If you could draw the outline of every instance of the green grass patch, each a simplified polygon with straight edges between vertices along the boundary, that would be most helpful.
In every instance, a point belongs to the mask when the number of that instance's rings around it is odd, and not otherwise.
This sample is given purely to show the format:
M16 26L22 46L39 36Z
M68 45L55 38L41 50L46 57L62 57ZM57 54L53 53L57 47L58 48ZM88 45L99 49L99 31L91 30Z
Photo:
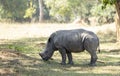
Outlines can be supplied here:
M22 38L24 39L16 40L10 40L4 41L6 42L0 45L0 49L10 49L18 51L24 53L34 53L36 51L40 51L44 48L42 47L45 46L45 42L47 38Z

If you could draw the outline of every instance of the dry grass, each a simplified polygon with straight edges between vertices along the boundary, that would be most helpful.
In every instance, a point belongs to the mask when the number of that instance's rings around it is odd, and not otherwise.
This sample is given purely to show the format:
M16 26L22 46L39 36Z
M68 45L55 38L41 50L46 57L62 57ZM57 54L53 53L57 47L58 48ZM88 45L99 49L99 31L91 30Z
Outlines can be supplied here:
M112 24L101 26L91 26L93 27L86 26L82 26L79 24L43 24L37 23L33 24L35 23L27 24L29 23L23 24L12 24L0 23L0 39L16 39L30 37L47 37L53 32L57 30L70 29L74 29L83 28L89 30L90 30L96 33L100 31L100 32L105 33L106 30L115 31L115 25L114 23Z

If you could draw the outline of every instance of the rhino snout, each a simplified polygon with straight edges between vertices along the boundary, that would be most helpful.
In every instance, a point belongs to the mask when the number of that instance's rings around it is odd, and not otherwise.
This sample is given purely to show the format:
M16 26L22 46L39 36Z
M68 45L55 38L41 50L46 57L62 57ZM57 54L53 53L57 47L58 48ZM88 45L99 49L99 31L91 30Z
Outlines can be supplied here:
M43 53L39 53L39 54L44 61L46 61L50 58L47 56Z

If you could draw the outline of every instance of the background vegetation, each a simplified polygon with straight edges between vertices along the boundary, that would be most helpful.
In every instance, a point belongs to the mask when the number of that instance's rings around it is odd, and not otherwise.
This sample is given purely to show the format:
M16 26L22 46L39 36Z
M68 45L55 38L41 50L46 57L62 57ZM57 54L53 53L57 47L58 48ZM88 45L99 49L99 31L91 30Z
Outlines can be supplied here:
M102 6L103 6L102 2L101 2L97 0L65 0L43 0L43 9L44 21L55 22L59 22L63 23L72 22L77 18L82 19L84 20L89 24L89 22L87 21L85 20L89 20L90 22L90 18L92 17L96 17L98 23L110 23L114 21L113 16L114 18L115 10L114 6L107 6L107 8L103 10L102 11ZM39 13L40 11L38 2L40 1L36 0L0 0L0 21L9 21L26 22L34 22L39 21Z

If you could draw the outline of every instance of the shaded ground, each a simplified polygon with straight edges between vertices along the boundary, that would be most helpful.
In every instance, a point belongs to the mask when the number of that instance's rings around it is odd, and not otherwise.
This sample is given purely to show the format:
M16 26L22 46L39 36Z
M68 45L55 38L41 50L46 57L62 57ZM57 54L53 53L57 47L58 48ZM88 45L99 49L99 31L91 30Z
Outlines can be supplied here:
M0 75L3 76L24 76L24 73L26 76L28 75L26 74L25 73L26 73L30 71L32 68L33 70L35 66L39 64L40 66L40 60L36 58L33 58L24 54L20 53L10 49L3 49L5 50L0 50L0 56L1 54L0 59Z
M60 58L56 58L55 60L48 62L44 62L40 59L38 57L34 57L26 55L27 54L22 54L18 52L12 50L6 49L8 50L0 51L1 58L0 56L0 61L3 61L1 62L0 63L0 75L3 76L39 76L37 75L42 76L62 76L60 75L64 76L68 75L73 76L80 76L78 75L87 76L94 76L92 75L97 76L119 76L120 74L120 61L118 60L120 57L116 57L114 54L114 57L109 56L108 58L105 54L106 53L102 53L103 55L101 56L100 60L104 61L103 62L99 62L98 60L97 65L99 66L95 67L89 67L87 64L89 61L88 57L80 59L81 58L77 58L78 56L78 54L77 55L73 55L74 57L74 58L76 57L77 59L74 59L75 63L76 64L72 66L68 65L66 66L62 66L58 63L61 61L57 61L57 59L60 60ZM83 56L79 56L80 57L85 57ZM102 58L102 56L104 56L104 58ZM56 57L55 55L54 57ZM111 59L109 59L110 57ZM112 61L110 60L112 59Z
M3 40L1 44L0 45L0 76L33 76L34 73L36 69L40 67L42 65L41 62L42 62L38 56L38 52L40 52L40 50L46 45L42 42L40 42L46 40L46 38L42 38L38 39L37 38L33 39L30 38L30 39L25 38L27 39L13 40ZM34 75L37 76L37 74Z

